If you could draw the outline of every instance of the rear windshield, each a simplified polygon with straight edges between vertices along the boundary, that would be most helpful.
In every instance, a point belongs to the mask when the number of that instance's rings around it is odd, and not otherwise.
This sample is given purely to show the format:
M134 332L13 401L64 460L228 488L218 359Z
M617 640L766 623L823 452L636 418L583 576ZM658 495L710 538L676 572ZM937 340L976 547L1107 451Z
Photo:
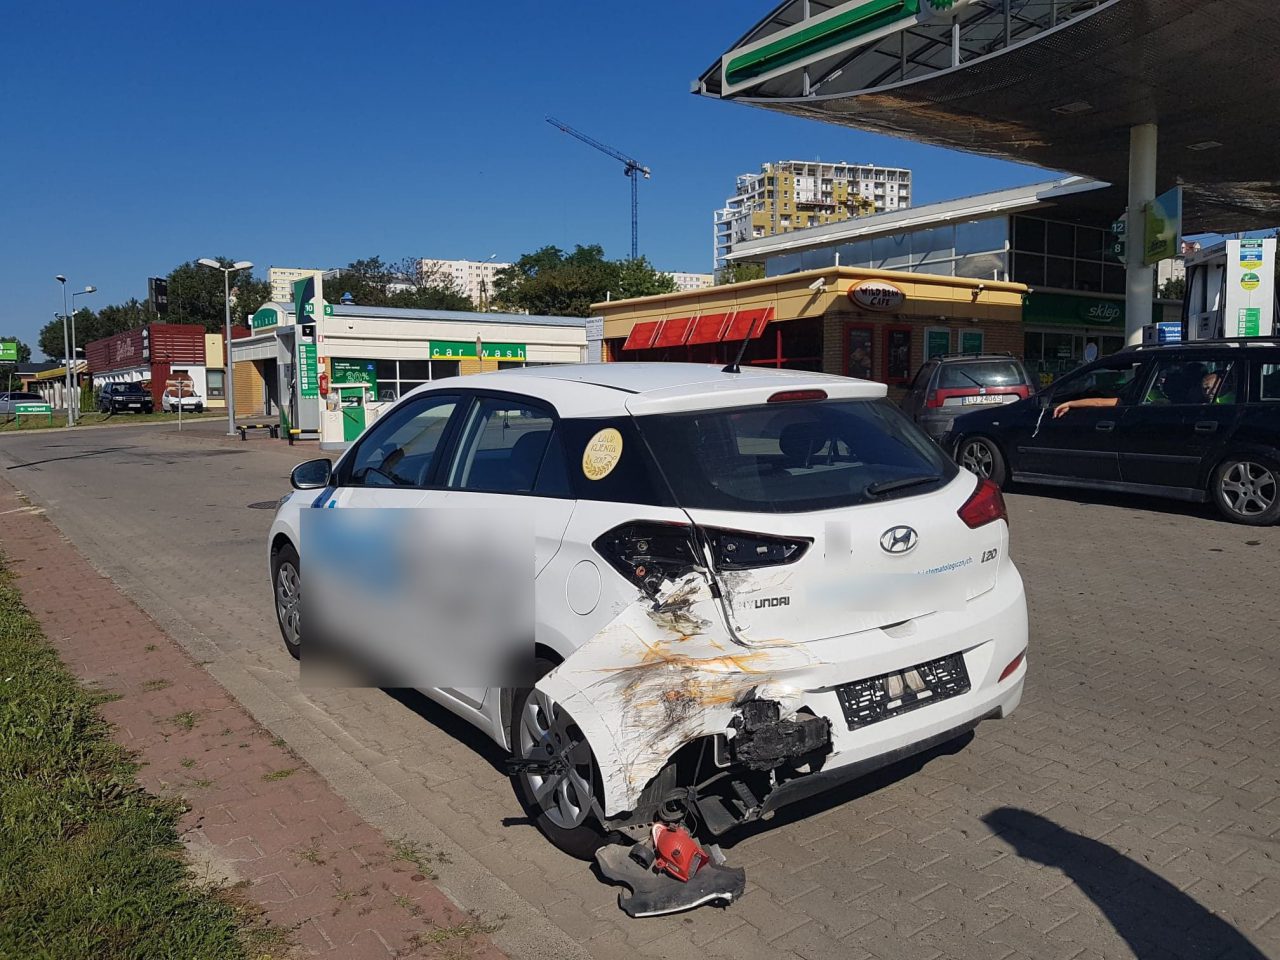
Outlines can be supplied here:
M1019 365L1012 361L984 361L970 363L944 364L940 372L938 385L938 389L956 389L984 387L1004 387L1025 385L1027 381Z
M691 508L785 513L837 508L930 492L953 478L957 468L928 437L886 400L832 400L643 417L636 420L680 505Z

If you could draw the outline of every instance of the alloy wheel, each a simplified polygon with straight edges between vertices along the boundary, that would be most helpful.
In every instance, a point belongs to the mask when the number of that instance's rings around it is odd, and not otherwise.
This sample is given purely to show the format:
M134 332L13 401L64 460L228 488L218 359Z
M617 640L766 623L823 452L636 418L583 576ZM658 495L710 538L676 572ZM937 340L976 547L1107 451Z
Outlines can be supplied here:
M1276 474L1263 464L1247 461L1237 461L1224 471L1219 483L1219 493L1224 503L1233 513L1246 518L1259 516L1273 507L1279 492Z
M961 448L960 462L962 466L982 479L987 479L991 477L994 459L992 452L987 443L981 440L970 440Z
M594 807L594 759L584 736L561 706L539 690L533 690L525 703L519 723L519 757L527 759L539 759L547 762L553 768L545 774L525 773L534 800L555 826L567 830L582 826Z
M292 563L286 560L280 564L277 574L276 593L277 613L288 642L294 646L298 646L301 640L300 629L300 577L296 568Z

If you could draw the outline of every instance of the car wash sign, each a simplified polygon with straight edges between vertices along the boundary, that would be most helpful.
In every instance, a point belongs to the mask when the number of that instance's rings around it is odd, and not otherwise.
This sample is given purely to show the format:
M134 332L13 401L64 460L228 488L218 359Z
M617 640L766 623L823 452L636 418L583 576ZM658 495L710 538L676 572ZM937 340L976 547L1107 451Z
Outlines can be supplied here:
M491 343L480 341L430 341L430 359L442 360L475 359L511 361L526 361L527 344L511 343Z
M721 58L722 96L729 97L777 76L797 70L840 53L869 45L894 34L931 21L948 18L978 0L851 0L755 41L736 48Z

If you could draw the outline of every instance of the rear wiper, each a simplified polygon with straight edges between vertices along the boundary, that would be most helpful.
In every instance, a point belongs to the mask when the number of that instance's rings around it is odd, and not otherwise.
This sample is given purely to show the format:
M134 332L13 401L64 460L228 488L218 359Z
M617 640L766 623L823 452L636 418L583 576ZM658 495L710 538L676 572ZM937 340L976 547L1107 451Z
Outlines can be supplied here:
M940 475L920 475L870 483L864 490L864 494L868 496L878 496L892 491L933 482L943 479Z

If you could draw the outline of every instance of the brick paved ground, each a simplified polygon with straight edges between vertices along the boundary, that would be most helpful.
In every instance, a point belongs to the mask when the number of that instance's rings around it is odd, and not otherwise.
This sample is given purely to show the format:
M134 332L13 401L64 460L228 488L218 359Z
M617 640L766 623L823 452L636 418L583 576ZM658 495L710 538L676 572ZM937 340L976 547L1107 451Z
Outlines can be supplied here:
M1139 500L1018 494L1011 496L1014 553L1027 583L1033 638L1030 678L1022 708L1008 721L984 724L965 748L789 810L730 845L732 861L748 867L748 895L733 909L651 921L628 921L616 908L613 891L549 847L521 817L494 750L483 738L420 698L369 691L302 691L273 625L263 551L270 510L248 508L283 493L288 467L309 453L263 441L226 443L154 431L0 441L0 464L80 548L190 650L273 733L284 737L365 819L388 835L406 834L451 854L438 883L456 902L498 910L515 918L493 937L514 956L854 958L1251 958L1280 955L1280 716L1274 695L1280 678L1280 529L1256 530L1219 523L1206 511Z
M0 516L4 516L3 552L26 602L69 667L83 682L121 696L101 708L121 742L136 753L142 765L138 779L153 794L183 797L190 808L178 825L200 879L237 885L305 955L368 959L404 955L494 958L503 956L484 936L485 920L461 912L431 883L437 852L392 842L361 820L324 780L256 722L181 647L107 579L98 574L42 515L7 485L0 488Z

